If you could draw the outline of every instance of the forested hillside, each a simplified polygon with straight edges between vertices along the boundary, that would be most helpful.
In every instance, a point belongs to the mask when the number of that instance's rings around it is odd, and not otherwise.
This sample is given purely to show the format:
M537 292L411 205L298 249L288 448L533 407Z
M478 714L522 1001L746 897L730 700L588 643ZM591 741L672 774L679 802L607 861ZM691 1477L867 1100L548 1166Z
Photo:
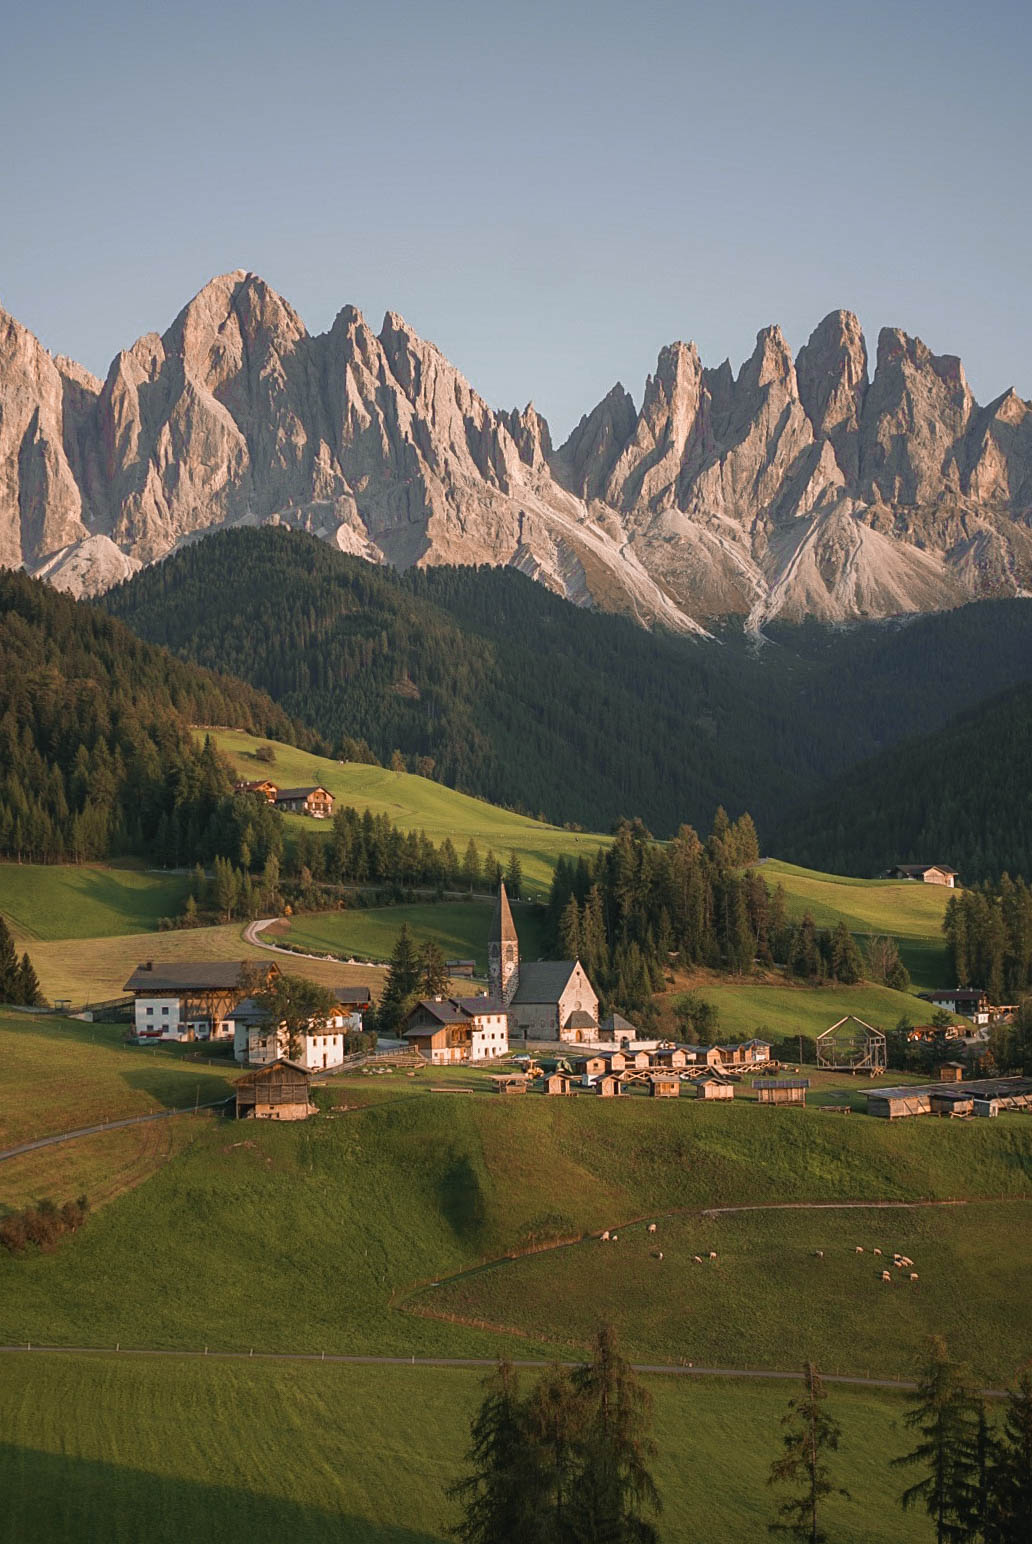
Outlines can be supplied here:
M1008 873L1032 878L1032 686L1022 685L961 714L936 733L915 738L868 761L832 783L814 805L770 833L774 851L792 861L845 874L874 874L896 863L947 862L960 871L962 880L972 882Z
M641 816L657 835L670 835L686 820L701 827L717 804L755 814L762 837L817 796L829 779L906 736L939 728L956 712L1032 673L1032 608L1024 601L984 602L932 617L846 628L780 627L760 646L731 629L715 643L644 630L624 619L576 608L511 569L437 568L397 573L345 556L306 535L268 528L222 532L184 549L111 592L104 603L142 635L204 665L228 670L254 683L353 758L366 744L386 763L395 751L448 785L561 822L608 829L621 815Z
M235 851L237 815L229 770L210 746L197 746L188 726L192 723L224 724L313 746L317 738L299 729L262 691L172 658L166 651L140 641L124 626L96 608L79 603L20 573L1 571L0 576L0 856L38 861L85 860L121 852L144 853L159 849L163 860L182 863Z

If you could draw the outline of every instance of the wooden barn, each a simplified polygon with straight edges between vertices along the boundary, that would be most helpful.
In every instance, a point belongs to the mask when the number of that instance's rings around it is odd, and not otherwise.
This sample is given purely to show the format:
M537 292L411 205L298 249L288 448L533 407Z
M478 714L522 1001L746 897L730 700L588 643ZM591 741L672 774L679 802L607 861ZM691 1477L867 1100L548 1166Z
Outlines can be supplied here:
M724 1078L712 1073L705 1073L696 1080L696 1097L708 1100L730 1100L734 1098L734 1084Z
M662 1098L679 1098L681 1086L680 1079L676 1072L670 1072L656 1071L651 1075L649 1091L651 1097Z
M805 1094L810 1085L808 1078L759 1078L753 1080L752 1086L756 1092L759 1104L805 1106Z
M940 1081L958 1083L964 1080L965 1064L959 1061L948 1061L941 1064L937 1069L937 1074Z
M304 1120L315 1110L310 1101L311 1076L304 1067L286 1058L279 1059L248 1073L235 1081L237 1118L252 1118L282 1120Z
M545 1091L548 1096L564 1096L573 1094L573 1080L569 1075L559 1072L554 1072L546 1079Z
M620 1077L609 1074L599 1079L595 1085L601 1097L616 1097L622 1095L624 1090L622 1081Z

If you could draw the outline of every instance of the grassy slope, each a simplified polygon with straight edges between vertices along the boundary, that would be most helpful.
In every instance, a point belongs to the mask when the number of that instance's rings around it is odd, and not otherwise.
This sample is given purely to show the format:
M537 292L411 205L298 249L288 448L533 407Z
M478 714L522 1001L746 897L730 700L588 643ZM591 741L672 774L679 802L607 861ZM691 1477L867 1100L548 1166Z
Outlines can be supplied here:
M495 906L490 900L368 909L359 909L295 917L284 940L313 950L350 954L380 960L388 960L403 922L407 923L417 944L434 937L448 958L475 958L481 974L486 972L488 939ZM522 958L533 960L539 958L543 949L542 924L538 909L515 904L513 910L520 937Z
M132 864L67 866L0 863L0 911L19 940L81 939L137 932L157 925L158 919L179 913L189 884L184 876L151 874Z
M305 974L328 985L379 985L383 973L371 967L350 967L331 963L300 961L292 965L288 959L243 942L243 925L236 922L222 926L152 933L140 933L102 939L57 941L34 944L30 952L44 992L50 1000L67 999L78 1005L106 1001L123 994L124 983L139 962L150 959L162 962L181 960L241 960L247 958L273 960L286 969Z
M219 1098L231 1092L225 1071L201 1064L188 1064L165 1051L127 1047L120 1043L123 1030L110 1025L90 1025L53 1018L0 1013L0 1145L1 1149L57 1132L193 1103L199 1091L201 1100ZM0 1169L0 1190L3 1194L4 1171Z
M808 910L820 927L833 926L843 919L856 935L886 934L897 937L905 963L918 987L932 988L947 984L947 963L941 928L943 914L951 892L944 888L905 881L868 880L829 875L768 858L759 869L772 887L780 881L787 892L789 915L798 919Z
M868 984L816 988L715 978L698 984L700 994L720 1008L719 1035L750 1035L759 1031L771 1031L767 1038L801 1035L815 1036L849 1013L874 1026L891 1029L905 1013L916 1023L927 1021L930 1006L915 996Z
M305 1544L441 1544L455 1515L443 1488L460 1471L480 1374L459 1370L159 1362L64 1356L37 1360L10 1357L4 1367L6 1432L0 1451L0 1480L9 1535L25 1544L78 1544L88 1515L93 1535L113 1544L134 1544L144 1532L150 1544L178 1544L185 1538L217 1538L221 1544L277 1544L283 1537ZM779 1441L777 1424L791 1389L651 1379L659 1455L655 1471L665 1505L660 1529L664 1544L760 1544L773 1504L764 1478ZM838 1544L875 1544L899 1538L898 1481L886 1461L902 1444L891 1428L901 1409L894 1396L835 1392L828 1401L845 1434L835 1472L863 1501L830 1501L827 1518ZM713 1484L711 1476L724 1472L734 1452L734 1484ZM920 1522L906 1536L925 1537Z
M275 763L269 765L255 760L254 751L263 742L238 731L218 731L213 734L220 750L227 755L243 779L270 778L283 787L322 783L341 804L388 814L403 830L422 829L437 843L450 836L460 858L471 835L484 857L489 847L503 863L512 848L520 854L528 892L547 893L554 861L560 854L593 856L606 836L569 832L502 809L418 776L360 764L341 764L277 743ZM288 830L322 831L328 828L303 816L286 816Z

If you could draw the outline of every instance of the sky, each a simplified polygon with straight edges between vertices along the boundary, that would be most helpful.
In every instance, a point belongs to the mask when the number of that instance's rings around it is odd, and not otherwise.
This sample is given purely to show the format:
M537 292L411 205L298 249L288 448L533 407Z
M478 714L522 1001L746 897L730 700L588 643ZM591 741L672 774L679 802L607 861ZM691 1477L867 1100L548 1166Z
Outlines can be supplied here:
M261 274L318 333L350 302L376 327L389 308L438 345L494 407L538 405L558 440L620 379L637 401L663 344L694 338L706 363L747 358L759 329L777 321L795 350L830 309L857 311L873 354L880 326L902 326L938 352L960 354L977 398L986 402L1010 386L1032 398L1032 311L1028 302L1032 217L1028 116L1032 7L1027 0L866 0L719 0L709 3L456 0L238 3L46 0L4 9L0 62L0 303L44 342L103 376L113 355L145 331L161 331L212 275L241 267Z

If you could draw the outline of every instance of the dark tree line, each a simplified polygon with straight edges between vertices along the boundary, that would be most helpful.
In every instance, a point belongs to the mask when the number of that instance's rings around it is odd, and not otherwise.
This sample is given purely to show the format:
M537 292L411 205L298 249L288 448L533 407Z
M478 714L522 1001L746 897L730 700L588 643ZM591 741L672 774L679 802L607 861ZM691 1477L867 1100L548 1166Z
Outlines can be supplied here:
M45 1006L45 1000L29 954L25 952L19 960L12 936L4 919L0 915L0 1003L27 1007Z
M227 769L213 767L213 751L194 742L190 723L223 724L315 747L317 738L296 728L282 711L256 689L183 663L138 638L98 609L79 603L20 573L0 574L0 857L36 862L83 861L129 852L153 856L162 862L193 862L225 849L220 823L233 819L230 808L215 809L233 790Z
M1013 880L1005 873L998 882L987 882L950 895L943 922L951 968L957 985L983 988L995 1003L1014 1000L1032 988L1032 889L1024 879Z
M522 867L517 853L509 852L505 867L491 849L482 853L472 837L460 854L448 836L438 845L422 830L403 831L388 815L343 805L334 814L329 841L309 830L298 834L285 872L296 878L305 869L313 880L342 884L379 884L495 890L503 876L514 899L519 897L522 887Z

